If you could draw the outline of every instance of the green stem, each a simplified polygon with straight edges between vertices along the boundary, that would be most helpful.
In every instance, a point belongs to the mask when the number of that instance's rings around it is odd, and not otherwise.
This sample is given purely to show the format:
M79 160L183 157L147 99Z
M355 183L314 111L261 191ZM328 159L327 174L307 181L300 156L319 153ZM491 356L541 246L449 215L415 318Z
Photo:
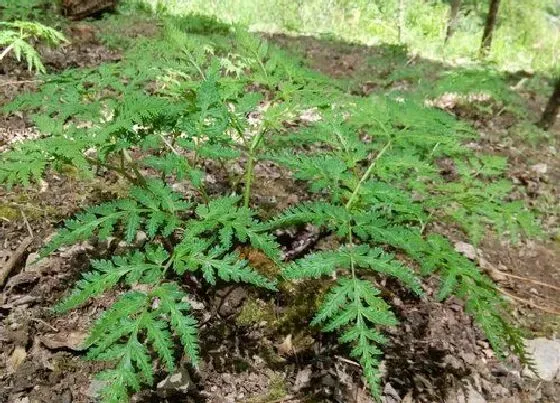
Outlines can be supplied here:
M137 178L131 175L125 170L120 168L120 167L112 165L108 163L104 163L96 159L92 158L86 156L85 159L91 164L95 165L99 167L103 167L110 170L115 172L124 177L130 182L134 184L140 184Z
M361 178L358 184L351 195L345 207L349 210L356 199L363 183L367 180L373 171L373 169L381 156L387 151L391 144L390 140L382 149L377 155L370 165L367 170Z
M253 175L254 161L254 153L250 150L246 166L245 173L245 178L244 201L244 206L249 207L250 196L251 192L251 188Z
M144 186L148 185L146 179L140 172L137 165L132 158L128 153L126 149L122 150L124 157L125 161L128 162L134 173L137 181L140 185Z
M249 208L249 204L251 192L251 187L253 178L253 174L256 154L256 150L260 142L264 135L264 128L256 135L251 144L249 148L248 159L246 164L245 173L244 206Z

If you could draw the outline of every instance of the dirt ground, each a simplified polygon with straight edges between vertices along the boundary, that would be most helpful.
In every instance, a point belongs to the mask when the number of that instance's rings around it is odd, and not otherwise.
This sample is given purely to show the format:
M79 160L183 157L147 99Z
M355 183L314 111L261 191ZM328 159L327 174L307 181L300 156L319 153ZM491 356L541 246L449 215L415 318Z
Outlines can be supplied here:
M0 402L93 402L102 383L91 378L104 364L84 360L80 344L90 323L111 303L111 294L63 317L54 316L49 309L62 296L86 268L88 260L120 247L110 243L85 243L65 249L38 263L33 263L39 247L61 221L89 203L102 201L119 192L120 183L113 177L100 177L88 182L50 174L41 185L28 190L0 191L0 266L16 258L15 266L0 295ZM201 289L194 293L196 314L200 318L203 364L197 372L186 366L177 376L157 379L155 388L137 394L133 401L238 402L370 402L360 380L360 367L347 358L347 351L335 343L334 336L316 333L305 326L311 316L312 299L301 290L292 290L292 300L271 297L241 286L229 286L211 290ZM401 324L389 332L390 340L384 359L384 402L560 402L560 382L541 381L527 373L513 357L504 363L497 360L483 336L463 310L462 303L454 298L438 304L433 294L435 279L428 281L428 296L418 301L394 283L386 284L387 292ZM518 320L535 335L553 335L560 330L560 240L522 241L517 246L489 237L474 252L473 258L494 278L513 302ZM550 145L530 146L509 135L512 121L502 116L473 116L458 108L448 111L472 122L482 134L475 145L482 151L509 156L511 177L518 185L520 198L536 204L544 194L552 207L560 201L560 158ZM357 92L386 91L372 80L387 73L371 67L373 59L383 56L378 49L324 42L309 38L276 37L276 43L302 53L311 65L329 75L352 78ZM118 60L119 55L98 43L92 30L82 23L72 31L74 45L45 55L46 68L54 70L95 65L102 62ZM0 67L0 105L37 84L29 74L12 66ZM258 177L273 177L272 186L284 186L287 205L306 196L272 168L261 164L257 170L256 198L267 199L269 190ZM34 137L32 124L23 116L0 117L0 149L16 139ZM298 232L279 234L286 254L299 254L303 245L327 241L307 227ZM522 91L535 119L546 100ZM457 230L435 227L455 242L465 242ZM253 264L267 265L266 258L246 252ZM549 228L558 228L557 215L551 213L544 224ZM560 139L558 124L550 133Z

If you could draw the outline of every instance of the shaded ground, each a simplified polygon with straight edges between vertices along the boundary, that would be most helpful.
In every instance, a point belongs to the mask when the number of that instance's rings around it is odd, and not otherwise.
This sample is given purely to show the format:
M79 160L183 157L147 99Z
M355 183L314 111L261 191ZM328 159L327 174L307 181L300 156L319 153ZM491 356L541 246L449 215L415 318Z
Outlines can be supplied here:
M34 242L23 252L0 297L0 402L85 402L94 401L99 384L90 378L103 364L84 361L79 345L89 324L112 302L110 295L64 317L54 317L48 309L75 282L91 257L111 253L123 245L86 243L66 249L35 265L33 253L61 220L88 204L111 198L122 189L116 177L99 177L88 183L50 175L39 189L24 192L19 188L0 195L0 264L5 264L23 240L31 236ZM211 290L199 288L192 298L201 324L204 363L198 372L186 368L175 378L157 378L158 386L137 396L137 401L284 402L314 401L359 402L370 401L361 385L359 367L347 358L345 349L337 346L332 336L314 332L304 325L309 321L315 302L306 289L296 286L276 299L236 285ZM384 285L387 299L392 301L401 324L391 331L384 364L385 378L384 401L440 401L553 402L560 394L560 384L523 377L521 368L513 359L504 364L497 361L487 343L463 311L461 302L453 299L438 304L433 296L435 282L428 282L427 298L419 302L391 281ZM514 134L519 118L498 108L482 109L473 104L448 102L442 107L477 126L482 136L473 146L482 151L510 156L510 175L518 184L518 196L543 211L547 233L543 241L525 241L515 246L490 238L477 248L474 257L513 298L520 321L538 335L559 332L558 317L546 312L560 311L560 292L549 286L560 287L560 243L554 232L558 226L558 212L554 210L560 198L560 161L550 140L538 138L535 145ZM349 87L357 93L402 93L427 84L441 73L443 65L408 57L400 48L387 47L373 48L301 38L274 38L283 46L302 52L311 65L332 76L349 78ZM81 23L71 30L76 46L46 55L46 68L55 69L93 65L120 57L98 43L93 27ZM256 198L265 200L275 193L286 195L274 203L291 204L306 196L272 166L257 166ZM29 76L10 67L0 72L1 103L34 85ZM330 242L308 227L294 233L279 234L287 253L298 254L304 248ZM31 124L23 117L0 118L0 148L17 138L33 136ZM520 93L527 102L528 121L534 121L546 98L521 87ZM267 266L267 259L248 250L242 251L255 266ZM457 230L443 226L435 228L455 241L465 241ZM411 68L425 73L420 79L393 75ZM316 283L316 298L326 284ZM535 168L537 164L546 164L546 172ZM551 134L560 138L558 125ZM520 83L512 78L512 86Z

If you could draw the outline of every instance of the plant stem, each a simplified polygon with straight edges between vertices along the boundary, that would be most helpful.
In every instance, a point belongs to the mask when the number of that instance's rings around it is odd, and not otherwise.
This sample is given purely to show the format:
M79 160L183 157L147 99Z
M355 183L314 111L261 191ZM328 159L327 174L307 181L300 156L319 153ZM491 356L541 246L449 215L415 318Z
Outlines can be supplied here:
M254 156L252 150L250 149L245 171L245 178L244 201L244 206L249 207L252 179L253 175L254 161Z
M117 166L112 165L107 163L103 163L100 161L96 159L89 157L85 156L86 161L87 161L91 164L111 170L119 174L124 177L129 181L134 184L139 184L138 178L134 177L124 170Z
M256 150L261 140L264 135L264 128L256 135L251 144L249 148L248 159L246 164L245 173L244 205L245 207L249 207L250 196L251 192L251 186L252 184Z
M381 150L377 155L370 165L367 170L361 178L358 184L351 195L345 207L348 211L356 199L363 183L368 179L372 172L376 164L379 159L387 150L391 144L390 140Z
M14 45L12 44L8 46L0 53L0 60L1 60L13 49Z

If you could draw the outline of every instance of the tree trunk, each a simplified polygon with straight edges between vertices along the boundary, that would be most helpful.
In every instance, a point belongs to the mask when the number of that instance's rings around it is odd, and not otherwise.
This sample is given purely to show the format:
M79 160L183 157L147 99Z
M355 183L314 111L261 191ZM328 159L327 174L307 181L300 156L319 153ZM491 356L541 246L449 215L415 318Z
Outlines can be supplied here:
M397 20L398 27L397 25L398 31L398 42L401 43L403 42L403 36L405 25L405 0L399 0L398 13L398 22Z
M463 0L452 0L448 22L446 30L445 43L447 43L454 33L457 21L457 17Z
M560 110L560 77L556 79L553 93L549 99L546 107L540 120L536 125L540 127L545 130L549 130L554 124L556 120L558 114Z
M119 1L117 0L62 0L61 4L62 6L62 14L71 19L78 20L107 11L114 9Z
M484 29L482 39L480 52L480 56L483 58L488 54L491 46L493 33L496 23L500 0L490 0L489 10Z

